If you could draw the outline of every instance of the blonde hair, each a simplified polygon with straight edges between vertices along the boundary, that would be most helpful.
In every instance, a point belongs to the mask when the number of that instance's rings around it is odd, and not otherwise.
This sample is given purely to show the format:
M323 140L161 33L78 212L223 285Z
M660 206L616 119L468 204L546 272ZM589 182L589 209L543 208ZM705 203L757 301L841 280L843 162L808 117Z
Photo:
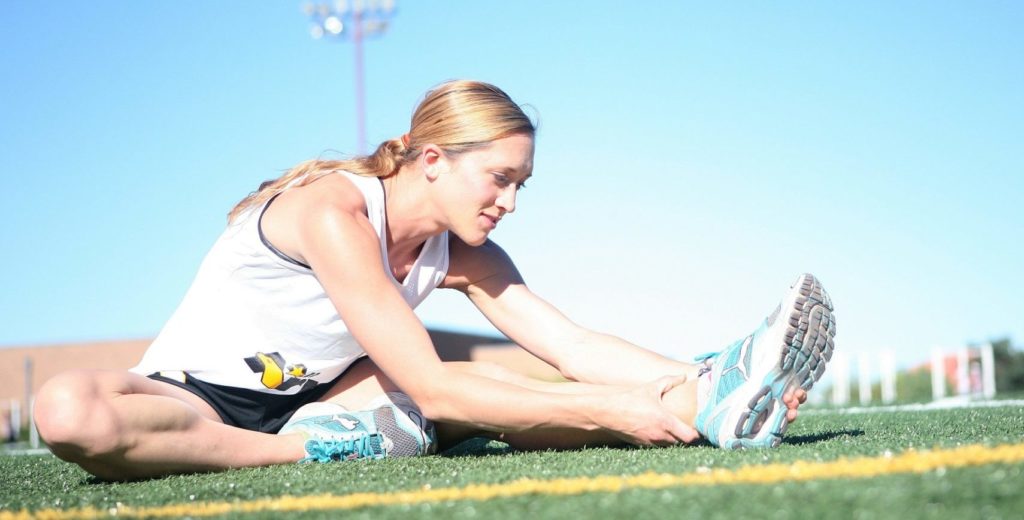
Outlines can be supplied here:
M315 159L302 162L277 179L265 181L258 189L239 202L228 215L229 222L247 209L262 204L283 191L296 179L301 179L291 186L303 186L325 175L342 170L365 176L386 177L393 175L404 165L414 162L425 144L435 144L451 157L485 146L495 140L517 134L535 135L535 125L523 111L505 92L493 85L479 81L456 80L443 83L428 92L413 113L408 134L382 142L372 154L344 160L327 160Z

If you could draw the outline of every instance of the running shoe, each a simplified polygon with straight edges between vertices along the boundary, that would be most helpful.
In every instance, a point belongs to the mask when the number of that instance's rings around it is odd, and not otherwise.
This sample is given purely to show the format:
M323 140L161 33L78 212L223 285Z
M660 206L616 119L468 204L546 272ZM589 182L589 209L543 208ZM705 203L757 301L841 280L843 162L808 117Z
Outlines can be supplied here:
M360 459L381 459L387 457L402 457L426 454L433 440L424 438L416 424L398 408L390 403L372 410L355 412L347 411L332 414L307 417L288 423L280 430L279 434L301 433L305 438L305 448L307 455L298 462L325 462Z
M711 444L728 449L778 447L788 424L783 394L798 388L809 390L822 375L833 352L836 329L832 302L818 280L810 274L802 274L791 287L780 304L753 333L718 352L697 358L704 365L699 372L698 392L705 397L694 426Z

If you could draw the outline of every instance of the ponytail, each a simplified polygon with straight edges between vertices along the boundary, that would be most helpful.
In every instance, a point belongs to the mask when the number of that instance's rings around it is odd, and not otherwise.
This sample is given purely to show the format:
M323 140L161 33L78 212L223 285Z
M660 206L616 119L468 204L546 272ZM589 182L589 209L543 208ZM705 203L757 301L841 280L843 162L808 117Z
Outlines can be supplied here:
M244 211L261 205L290 186L304 186L330 173L346 171L364 176L384 178L395 174L404 166L416 160L423 144L435 144L451 157L488 145L492 141L515 134L535 135L535 125L512 100L508 95L496 86L476 81L456 80L443 83L427 93L413 114L409 134L381 143L373 154L346 160L311 160L299 164L277 179L264 182L259 188L237 204L228 215L229 223Z
M384 178L394 174L408 161L415 159L415 155L411 157L402 139L391 139L380 144L373 154L346 160L325 160L317 159L305 161L292 168L281 177L263 182L258 189L236 204L227 216L229 223L249 208L258 207L287 188L304 186L326 175L341 171L347 171L363 176Z

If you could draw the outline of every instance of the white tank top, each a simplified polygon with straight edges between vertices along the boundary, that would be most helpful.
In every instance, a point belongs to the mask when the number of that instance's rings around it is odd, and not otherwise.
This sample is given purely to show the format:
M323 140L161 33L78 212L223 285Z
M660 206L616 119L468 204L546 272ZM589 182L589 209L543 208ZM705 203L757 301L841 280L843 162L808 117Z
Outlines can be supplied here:
M132 372L144 375L160 372L180 380L182 372L207 382L277 394L293 394L333 380L365 352L352 336L316 277L308 267L279 252L263 237L260 223L263 213L273 198L264 205L250 209L237 217L222 234L202 263L192 285L178 308ZM391 274L387 251L384 191L380 179L341 172L356 185L365 198L368 217L380 241L385 272L411 308L415 308L445 277L448 267L448 234L443 233L427 240L403 283L399 283Z

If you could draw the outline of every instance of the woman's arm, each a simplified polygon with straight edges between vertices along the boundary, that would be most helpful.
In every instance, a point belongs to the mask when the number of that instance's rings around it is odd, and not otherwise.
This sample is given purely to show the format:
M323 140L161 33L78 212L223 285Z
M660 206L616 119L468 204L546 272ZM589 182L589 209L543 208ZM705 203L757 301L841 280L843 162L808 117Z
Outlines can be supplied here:
M510 258L499 246L489 241L478 247L471 247L452 237L452 260L446 286L463 291L492 323L513 341L558 369L566 377L572 380L590 383L636 385L661 377L693 373L693 366L670 359L613 336L589 330L574 323L554 307L529 290Z
M634 444L671 444L696 440L697 433L665 410L660 401L662 395L685 379L664 378L619 396L553 394L535 391L449 368L440 361L424 328L385 273L378 240L356 197L313 197L305 203L296 223L298 248L301 255L312 268L352 334L383 372L420 406L425 416L436 421L470 425L488 430L508 432L544 428L604 429Z

